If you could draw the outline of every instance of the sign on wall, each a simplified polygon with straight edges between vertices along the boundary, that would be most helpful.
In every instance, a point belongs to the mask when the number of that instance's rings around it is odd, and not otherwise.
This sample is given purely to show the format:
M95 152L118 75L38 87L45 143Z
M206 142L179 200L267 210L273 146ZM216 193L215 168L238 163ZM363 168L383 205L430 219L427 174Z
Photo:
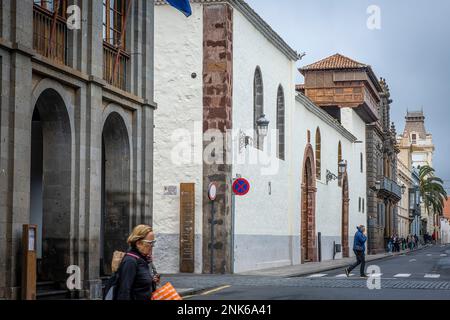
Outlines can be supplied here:
M234 182L232 186L232 189L235 195L242 196L246 195L250 190L250 185L249 181L244 178L237 178Z
M180 272L185 273L193 273L195 268L195 196L195 183L182 183L180 186Z

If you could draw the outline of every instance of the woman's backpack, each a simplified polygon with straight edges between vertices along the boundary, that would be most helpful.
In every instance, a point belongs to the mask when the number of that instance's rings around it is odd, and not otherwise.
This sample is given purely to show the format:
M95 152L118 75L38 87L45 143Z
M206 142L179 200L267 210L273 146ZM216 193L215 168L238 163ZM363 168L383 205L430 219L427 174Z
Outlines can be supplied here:
M122 263L123 259L126 255L130 256L136 259L139 259L140 257L132 253L125 253L117 251L115 251L113 255L112 269L113 273L112 275L108 280L105 286L105 294L103 299L106 300L116 300L116 290L118 286L119 282L119 270Z

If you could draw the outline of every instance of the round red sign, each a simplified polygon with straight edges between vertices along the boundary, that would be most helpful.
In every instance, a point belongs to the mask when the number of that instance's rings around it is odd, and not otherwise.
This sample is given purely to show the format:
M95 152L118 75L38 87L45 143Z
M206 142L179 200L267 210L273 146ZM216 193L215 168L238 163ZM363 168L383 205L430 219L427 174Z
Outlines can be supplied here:
M244 178L239 178L235 180L232 186L232 188L233 192L237 195L242 196L246 195L250 190L250 185L249 181Z

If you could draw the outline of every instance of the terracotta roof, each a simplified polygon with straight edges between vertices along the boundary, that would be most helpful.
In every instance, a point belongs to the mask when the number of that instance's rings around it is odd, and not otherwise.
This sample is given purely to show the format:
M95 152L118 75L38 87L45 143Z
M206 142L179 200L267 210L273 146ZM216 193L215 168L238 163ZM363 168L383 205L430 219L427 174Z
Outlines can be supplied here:
M299 70L304 76L306 71L332 70L364 70L369 76L372 82L375 86L378 91L382 93L383 89L380 84L377 77L373 71L371 66L366 64L361 63L342 55L338 53L333 55L309 65L299 69Z
M358 62L347 57L337 53L331 56L301 68L301 70L323 70L344 69L360 69L369 67L368 65Z

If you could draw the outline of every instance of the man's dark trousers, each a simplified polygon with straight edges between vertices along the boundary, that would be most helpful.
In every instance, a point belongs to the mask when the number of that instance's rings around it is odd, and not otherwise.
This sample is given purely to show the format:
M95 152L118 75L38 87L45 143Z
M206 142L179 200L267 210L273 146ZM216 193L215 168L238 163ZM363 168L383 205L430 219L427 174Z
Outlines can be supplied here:
M365 275L365 253L362 251L358 251L354 250L355 256L356 254L357 261L352 265L348 268L349 273L359 265L360 265L360 274L361 276Z

